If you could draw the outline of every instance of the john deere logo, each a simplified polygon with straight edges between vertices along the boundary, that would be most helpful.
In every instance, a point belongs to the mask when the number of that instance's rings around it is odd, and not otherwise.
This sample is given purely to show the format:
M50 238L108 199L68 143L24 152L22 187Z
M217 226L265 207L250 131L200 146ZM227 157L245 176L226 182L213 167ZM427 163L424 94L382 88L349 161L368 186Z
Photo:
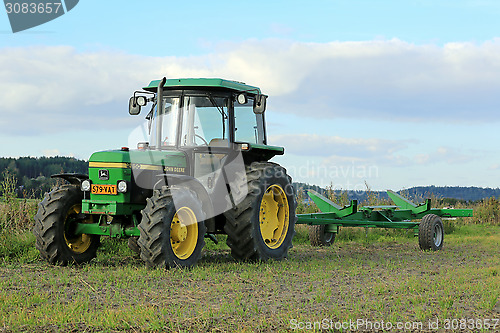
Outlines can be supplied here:
M109 180L109 170L104 169L100 169L98 172L99 179L102 180Z
M63 15L68 12L76 6L79 0L50 0L46 1L40 0L4 0L4 3L13 33L21 31L43 24Z

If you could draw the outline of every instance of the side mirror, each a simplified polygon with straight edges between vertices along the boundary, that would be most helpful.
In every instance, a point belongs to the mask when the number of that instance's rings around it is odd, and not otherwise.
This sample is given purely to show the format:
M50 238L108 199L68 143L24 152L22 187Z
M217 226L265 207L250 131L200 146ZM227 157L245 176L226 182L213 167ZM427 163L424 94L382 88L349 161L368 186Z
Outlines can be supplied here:
M266 108L266 104L267 96L265 95L256 95L254 101L253 108L253 112L256 114L263 114Z
M135 97L131 97L129 101L129 114L132 115L137 115L140 113L141 109L141 107L137 102Z

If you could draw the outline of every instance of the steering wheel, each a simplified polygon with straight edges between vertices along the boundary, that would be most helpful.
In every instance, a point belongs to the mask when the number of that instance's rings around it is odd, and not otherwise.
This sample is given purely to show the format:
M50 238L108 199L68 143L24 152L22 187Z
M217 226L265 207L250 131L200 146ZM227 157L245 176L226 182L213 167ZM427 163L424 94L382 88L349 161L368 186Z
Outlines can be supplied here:
M195 139L196 137L202 140L204 145L208 146L209 145L207 141L201 136L197 134L194 134ZM184 145L186 144L187 140L187 135L184 135L183 139ZM194 143L196 144L195 141Z
M201 139L202 140L204 145L208 146L209 145L207 141L201 136L197 134L194 134L195 139L196 137Z

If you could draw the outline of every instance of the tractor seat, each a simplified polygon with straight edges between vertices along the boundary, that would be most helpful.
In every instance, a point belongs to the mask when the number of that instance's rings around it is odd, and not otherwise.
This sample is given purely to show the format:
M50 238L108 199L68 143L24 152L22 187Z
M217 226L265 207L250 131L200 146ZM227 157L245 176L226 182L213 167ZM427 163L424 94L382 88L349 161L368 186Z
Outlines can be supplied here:
M228 141L227 139L214 138L210 141L209 146L210 147L227 147L229 146ZM213 156L219 159L220 160L222 159L227 155L223 154L214 154L211 156Z
M214 138L210 141L209 146L216 147L228 147L228 140L226 139Z

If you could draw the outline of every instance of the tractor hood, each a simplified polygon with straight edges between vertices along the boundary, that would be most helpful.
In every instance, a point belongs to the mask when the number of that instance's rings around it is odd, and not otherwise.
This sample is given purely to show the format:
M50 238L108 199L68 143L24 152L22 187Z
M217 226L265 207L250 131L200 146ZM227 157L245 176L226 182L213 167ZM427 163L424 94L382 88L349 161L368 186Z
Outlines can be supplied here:
M183 152L175 151L136 150L128 150L128 148L123 148L120 150L113 150L97 152L92 155L89 160L89 168L117 168L139 170L153 170L165 173L172 173L185 174L187 165L186 161L186 157Z

